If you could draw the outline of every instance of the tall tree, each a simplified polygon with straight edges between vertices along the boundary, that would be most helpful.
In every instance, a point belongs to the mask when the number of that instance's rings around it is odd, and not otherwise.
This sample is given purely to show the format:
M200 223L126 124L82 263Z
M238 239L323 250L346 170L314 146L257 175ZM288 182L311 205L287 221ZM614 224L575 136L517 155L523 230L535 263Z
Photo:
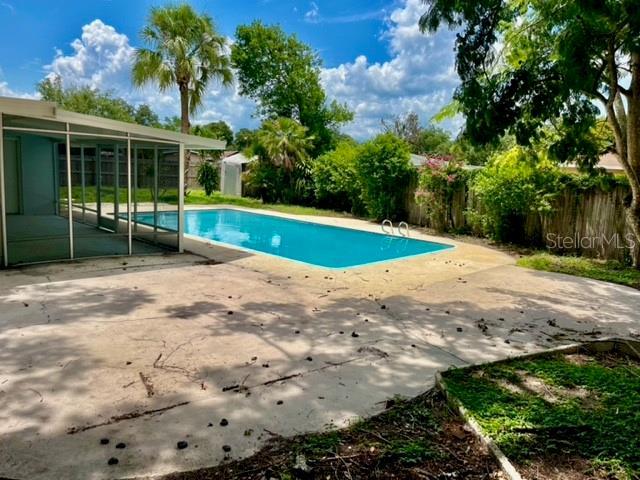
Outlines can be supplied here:
M412 112L404 116L396 116L391 121L382 119L383 132L387 133L391 133L402 139L409 144L412 153L417 154L433 154L442 155L450 153L452 145L450 136L447 132L432 125L427 126L426 128L421 126L419 117L416 113Z
M466 134L477 143L493 142L505 133L513 133L520 144L535 142L545 125L554 124L562 134L550 149L551 153L562 159L573 158L583 163L596 162L598 148L591 139L598 112L594 102L600 102L614 133L616 150L631 187L631 199L627 209L627 221L636 238L640 243L640 15L637 0L565 0L561 2L542 0L423 0L428 7L420 22L422 30L435 31L443 24L460 31L456 43L456 61L461 83L454 96L466 118ZM635 266L640 266L637 250L631 248Z
M136 85L141 86L148 83L155 83L162 92L177 86L180 94L181 116L181 133L190 133L190 114L196 111L202 104L208 85L216 79L226 86L231 85L233 78L229 58L226 53L226 39L218 34L212 19L208 15L196 13L188 3L174 6L152 8L147 25L142 29L141 36L146 47L137 50L133 70L133 80ZM189 153L186 154L185 169L189 171Z
M391 133L406 141L412 148L412 153L419 153L417 150L419 145L422 128L420 124L419 116L415 112L411 112L404 116L396 116L391 121L384 119L381 121L383 129L385 133Z
M293 119L305 126L314 137L314 154L319 154L334 147L336 134L339 126L352 120L353 114L343 105L333 102L329 103L320 81L320 72L321 62L317 54L294 35L288 35L278 26L267 26L257 21L249 25L239 26L236 32L236 41L232 48L231 61L237 73L241 94L252 98L258 102L258 114L267 120L282 117Z
M135 122L141 125L157 128L159 128L161 124L158 116L151 108L151 107L145 104L140 104L137 108L135 112L134 117Z
M233 148L234 138L234 133L230 126L225 121L219 121L201 125L196 125L193 129L193 134L204 137L222 140L226 141L227 145L227 149Z
M88 87L74 87L64 88L61 77L57 77L47 78L37 85L37 89L40 95L43 100L55 102L62 108L71 111L79 113L97 116L105 118L133 123L137 112L135 108L124 100L113 96L111 92L102 92L96 89L92 89Z
M245 128L241 128L236 134L234 140L235 146L238 150L242 151L252 146L254 143L256 135L256 131Z

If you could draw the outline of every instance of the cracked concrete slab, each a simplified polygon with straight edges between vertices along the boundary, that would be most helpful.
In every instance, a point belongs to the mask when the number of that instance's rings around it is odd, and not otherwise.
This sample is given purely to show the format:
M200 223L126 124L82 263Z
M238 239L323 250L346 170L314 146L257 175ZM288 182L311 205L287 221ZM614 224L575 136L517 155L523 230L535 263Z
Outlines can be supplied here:
M415 396L433 385L434 371L536 351L572 341L604 336L640 334L640 292L606 283L520 269L508 255L481 246L457 242L455 251L346 271L327 271L268 257L189 241L189 249L216 261L203 262L198 255L92 260L75 264L32 267L0 273L0 477L37 479L60 478L81 479L144 477L208 466L254 453L271 435L289 435L336 426L383 410L385 400L396 395ZM372 224L348 219L323 219L327 222L372 230ZM178 441L188 441L188 448L178 450ZM111 456L119 459L117 466L106 463ZM114 448L121 441L125 449Z

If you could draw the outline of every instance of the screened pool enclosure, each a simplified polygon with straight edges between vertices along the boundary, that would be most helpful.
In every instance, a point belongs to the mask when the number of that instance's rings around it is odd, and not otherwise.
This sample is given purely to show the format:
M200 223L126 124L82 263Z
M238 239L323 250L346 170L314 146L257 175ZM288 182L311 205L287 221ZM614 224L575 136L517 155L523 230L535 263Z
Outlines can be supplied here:
M16 99L0 98L0 209L1 265L5 267L22 264L90 257L157 253L183 250L184 160L186 150L222 150L224 142L63 111L53 103ZM179 220L177 230L158 225L158 212L177 211ZM144 214L144 223L136 221L136 214Z

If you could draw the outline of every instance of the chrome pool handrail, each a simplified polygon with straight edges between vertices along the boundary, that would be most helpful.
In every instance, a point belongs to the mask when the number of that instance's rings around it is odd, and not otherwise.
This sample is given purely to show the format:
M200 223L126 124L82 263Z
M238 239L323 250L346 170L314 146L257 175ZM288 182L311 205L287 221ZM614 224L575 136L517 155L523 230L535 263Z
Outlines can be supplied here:
M394 229L392 221L388 219L384 219L381 224L381 228L383 232L384 233L388 235L394 235ZM386 230L387 225L390 229L390 232Z

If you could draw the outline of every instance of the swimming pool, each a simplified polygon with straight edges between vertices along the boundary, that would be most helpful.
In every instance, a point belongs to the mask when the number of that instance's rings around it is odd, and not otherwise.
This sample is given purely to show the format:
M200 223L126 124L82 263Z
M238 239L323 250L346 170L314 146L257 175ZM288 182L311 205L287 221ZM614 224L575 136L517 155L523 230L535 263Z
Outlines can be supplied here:
M342 269L438 252L453 248L449 245L407 238L397 237L346 228L338 227L268 215L252 213L233 209L216 209L212 210L193 210L185 211L185 233L223 244L229 245L250 251L263 253L326 268ZM177 212L158 212L158 225L166 228L177 229ZM139 213L136 218L139 222L152 224L154 213Z

